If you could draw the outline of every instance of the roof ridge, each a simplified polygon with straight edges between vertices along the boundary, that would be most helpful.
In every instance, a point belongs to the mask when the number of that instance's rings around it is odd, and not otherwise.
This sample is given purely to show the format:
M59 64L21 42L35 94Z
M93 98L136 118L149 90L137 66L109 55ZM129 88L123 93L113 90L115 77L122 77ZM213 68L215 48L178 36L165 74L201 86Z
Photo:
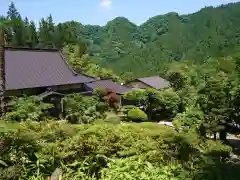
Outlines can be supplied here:
M61 58L65 64L66 64L69 69L73 74L75 76L80 75L80 74L88 77L96 79L96 77L91 76L81 72L82 73L77 73L70 65L60 50L58 50L59 54L60 54Z
M45 51L56 52L60 50L56 48L50 48L52 49L48 48L37 48L23 47L19 47L5 46L4 49L9 50L24 50L39 51Z
M153 76L142 77L136 78L139 79L143 79L156 77L163 78L160 76L157 75Z
M96 79L96 77L94 80L90 82L86 82L86 84L98 82L102 82L104 80L100 79Z

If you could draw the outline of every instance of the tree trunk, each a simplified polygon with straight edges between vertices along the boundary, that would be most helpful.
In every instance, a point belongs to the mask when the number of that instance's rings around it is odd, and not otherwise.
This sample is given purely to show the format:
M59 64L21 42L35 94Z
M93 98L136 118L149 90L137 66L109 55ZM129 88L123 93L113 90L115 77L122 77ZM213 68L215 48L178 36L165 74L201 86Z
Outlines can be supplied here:
M214 140L218 139L217 138L217 133L215 131L214 136Z
M5 57L4 53L5 49L4 50L5 42L5 38L4 40L5 34L4 36L4 31L1 27L0 29L0 78L1 82L0 87L1 85L0 97L1 113L1 115L4 115L5 113L5 104L4 99L5 83Z
M220 140L225 141L227 137L227 132L225 131L221 131L220 134Z
M199 130L200 136L206 138L206 131L203 125L201 123Z
M152 119L152 105L151 101L148 105L148 121L151 121Z

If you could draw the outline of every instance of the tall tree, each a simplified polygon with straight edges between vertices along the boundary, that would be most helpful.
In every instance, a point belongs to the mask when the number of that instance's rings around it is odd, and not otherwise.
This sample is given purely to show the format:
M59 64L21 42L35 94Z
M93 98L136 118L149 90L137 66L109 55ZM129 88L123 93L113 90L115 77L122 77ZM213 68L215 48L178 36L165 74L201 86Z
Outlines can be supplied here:
M24 33L25 37L24 38L25 42L25 46L31 47L31 45L29 44L32 44L28 42L31 42L29 41L31 34L30 36L30 32L29 29L30 31L29 26L29 21L27 17L26 16L23 22L24 28Z
M50 48L55 47L53 40L54 32L54 25L53 20L51 14L46 20L42 18L40 22L39 34L39 38L40 44Z
M54 33L54 24L52 15L50 14L47 18L48 30L51 32L49 33Z
M11 30L12 37L13 36L11 44L14 46L24 46L25 44L26 33L24 23L19 12L17 10L14 3L12 1L9 7L9 11L8 9L7 15L8 19L11 21L12 32Z
M38 40L38 36L35 24L33 21L30 21L29 28L29 40L28 38L29 46L32 47L36 47L39 41Z
M214 75L214 74L206 80L206 84L204 88L200 91L200 95L202 95L203 99L201 103L202 109L205 115L205 124L204 122L206 129L207 129L214 133L220 132L221 137L222 141L226 139L226 125L232 121L231 116L232 110L233 110L231 105L230 90L232 89L230 85L228 75L222 72L219 72Z
M0 106L1 114L2 116L5 112L5 102L4 98L5 88L5 81L4 64L4 45L6 44L5 40L6 24L9 22L7 21L4 21L0 22L0 77L1 81L0 88L1 86L0 95Z
M0 27L4 32L5 33L6 45L10 44L8 43L11 42L12 38L11 27L12 24L11 21L6 18L2 16L1 18L0 16Z
M43 18L42 18L39 23L39 44L44 45L46 45L46 41L47 43L49 39L50 34L49 36L48 25L45 19Z
M24 22L25 26L28 27L29 25L29 21L27 17L25 17Z
M15 46L25 46L26 42L27 33L25 25L21 18L22 17L19 17L15 19L13 23L14 23L13 34L13 38L12 45Z
M54 34L52 38L53 38L53 42L54 42L56 47L58 48L62 48L64 46L65 40L65 35L64 37L65 33L65 30L62 24L60 23L56 26L55 27Z
M7 14L7 18L11 20L14 20L20 16L20 15L16 8L14 3L12 1L11 3L8 10Z
M50 14L47 18L48 32L49 32L48 43L47 42L48 46L53 47L55 47L54 37L55 33L55 26L54 24L52 15Z

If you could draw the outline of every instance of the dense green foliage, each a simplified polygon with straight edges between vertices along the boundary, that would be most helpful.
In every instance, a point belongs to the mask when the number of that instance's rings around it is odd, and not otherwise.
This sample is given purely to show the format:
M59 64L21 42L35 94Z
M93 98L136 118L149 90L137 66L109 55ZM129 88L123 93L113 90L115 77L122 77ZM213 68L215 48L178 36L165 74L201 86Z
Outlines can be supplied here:
M98 112L96 112L96 108L97 108L99 102L97 101L96 97L86 97L75 94L68 96L63 99L63 103L64 103L66 119L68 119L70 123L90 123L101 117L101 114Z
M140 122L147 121L147 116L144 111L143 111L139 108L134 108L129 110L127 115L128 119L134 122Z
M85 25L75 22L67 22L55 25L51 16L41 20L39 31L33 23L23 19L11 3L7 17L1 17L0 29L6 31L8 44L14 46L55 47L62 48L62 52L68 59L71 66L78 72L83 72L88 75L103 78L111 78L117 81L123 81L113 71L101 68L95 62L107 67L111 67L118 73L129 72L121 76L125 80L131 80L134 76L164 72L164 77L171 82L171 87L159 90L150 89L133 90L122 97L134 103L130 106L120 107L120 99L112 89L95 89L91 96L76 94L65 96L62 101L65 117L57 121L50 118L47 112L52 106L41 101L36 97L23 97L13 98L9 103L10 109L0 122L0 179L7 180L24 179L29 180L44 180L60 168L62 172L62 180L86 180L139 179L148 180L152 179L167 180L206 180L224 179L238 180L240 176L239 171L239 162L233 162L234 147L227 146L227 134L239 132L239 128L234 128L231 124L240 124L239 108L240 104L240 57L236 52L239 48L240 41L238 20L240 16L240 2L214 8L210 7L205 8L194 14L181 16L175 13L170 13L165 15L152 18L140 26L135 25L124 18L117 18L110 22L105 27ZM165 127L152 121L158 121L163 120L173 120L174 127ZM220 134L220 141L216 137L216 133ZM215 138L209 138L213 133Z
M40 179L50 175L57 168L63 169L63 179L100 179L107 180L116 177L119 179L152 179L156 177L160 179L166 178L183 180L191 178L197 178L207 173L204 168L208 166L209 168L215 165L224 165L224 162L220 163L219 155L223 155L231 150L229 147L223 145L219 142L215 142L210 140L204 141L198 138L196 134L187 134L179 133L167 127L157 126L151 123L137 124L114 125L108 124L84 125L70 125L63 122L48 122L36 123L27 121L23 123L11 123L1 122L0 127L1 139L0 137L1 151L0 156L2 164L0 167L0 179L8 180L9 179L13 180L22 177L19 179ZM210 171L210 175L215 173ZM230 174L233 178L235 174ZM221 175L225 174L222 171Z
M102 68L98 65L91 62L91 59L89 55L87 54L82 54L81 49L81 47L76 45L68 45L64 47L62 51L64 55L67 59L69 63L74 70L79 73L84 73L87 75L95 77L98 77L102 79L106 79L110 78L114 80L115 81L121 81L120 77L114 74L112 70L108 69Z
M215 60L213 59L209 60L208 63L201 65L189 65L178 63L173 65L172 69L178 68L178 71L168 71L170 77L174 77L176 81L178 86L175 85L177 91L176 92L181 96L182 102L180 109L181 115L177 118L184 124L188 126L194 126L199 128L197 129L203 133L213 133L220 132L221 139L225 139L225 132L230 130L228 124L233 122L239 124L239 115L238 111L239 105L239 79L238 58L230 60L226 59ZM231 64L232 69L229 72L229 69L227 71L225 64L228 64L228 68ZM190 120L191 118L191 122L186 122ZM178 88L180 84L181 88Z
M142 105L144 109L148 114L148 119L151 120L152 118L152 114L157 111L160 111L162 115L164 115L168 117L168 118L173 117L178 113L180 102L181 101L179 96L173 89L169 88L168 89L160 90L149 89L143 90L135 90L125 94L123 98L130 100L134 100L138 105Z
M144 76L163 72L165 65L174 60L188 60L196 62L202 62L211 57L219 57L233 54L239 51L240 39L239 23L240 13L240 3L233 3L216 7L206 7L195 13L181 16L176 13L170 13L153 17L146 22L138 26L130 22L127 18L119 17L109 22L104 26L81 25L83 24L73 21L54 24L51 15L45 19L43 18L39 23L39 29L37 29L34 23L26 18L22 18L12 3L6 17L4 15L0 21L5 27L9 44L14 46L47 47L54 47L61 48L68 44L76 44L81 47L80 54L88 53L92 61L104 67L109 67L119 74L125 79L131 79L137 76ZM97 66L92 66L90 74L97 69Z
M41 99L36 96L29 97L23 96L25 97L16 98L18 97L13 97L9 104L11 108L7 113L6 115L6 119L11 120L18 121L33 120L37 121L46 116L47 115L46 110L47 110L54 107L53 106L52 104L44 103L41 100Z
M240 82L238 58L232 60L231 70L223 66L227 61L230 66L228 59L211 60L201 65L188 64L179 62L171 64L166 74L169 79L174 77L175 81L172 81L172 88L157 90L150 89L134 91L126 94L124 98L137 101L136 106L142 105L143 111L134 106L121 107L119 112L111 108L107 95L109 91L101 89L96 89L92 96L84 96L75 94L64 97L63 101L68 121L47 121L35 122L43 119L31 118L32 111L29 107L32 98L20 98L21 104L11 103L17 113L18 109L28 115L25 122L1 122L0 127L1 136L0 141L0 173L0 179L43 179L52 174L56 168L60 168L62 172L62 178L71 180L80 179L100 179L104 180L117 179L172 179L181 180L226 179L237 180L239 176L239 163L234 162L230 154L232 150L229 146L225 145L226 133L231 132L227 125L233 121L239 123L239 86ZM151 120L156 111L165 117L174 119L175 128L162 126L152 122L141 122ZM220 139L224 141L208 138L213 133L220 133ZM41 110L40 105L35 109ZM17 98L12 102L18 102Z

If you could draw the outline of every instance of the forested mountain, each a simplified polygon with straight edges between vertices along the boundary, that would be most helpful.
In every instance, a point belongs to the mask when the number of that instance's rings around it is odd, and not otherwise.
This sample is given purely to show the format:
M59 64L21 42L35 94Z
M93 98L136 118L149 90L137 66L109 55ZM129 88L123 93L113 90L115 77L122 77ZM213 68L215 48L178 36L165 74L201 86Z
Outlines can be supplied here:
M34 23L26 18L21 17L13 4L10 5L7 16L1 16L1 21L4 25L7 33L8 41L12 46L51 47L61 48L66 44L77 44L81 46L82 52L90 55L93 62L112 69L116 72L120 74L128 72L128 76L141 76L155 74L163 71L165 65L174 60L188 60L197 62L201 62L210 57L218 57L231 55L240 49L240 3L231 3L226 5L222 5L218 7L206 7L195 13L187 15L180 15L174 12L163 15L153 17L141 25L137 26L124 17L118 17L109 22L104 26L100 26L84 25L78 22L73 21L54 24L51 15L45 19L42 19L39 23L39 29L37 29Z
M128 80L134 77L160 73L170 82L171 87L158 90L149 88L145 89L134 89L124 94L120 99L115 89L103 88L96 88L90 95L89 91L84 93L69 94L59 99L61 94L57 90L52 94L48 92L31 96L8 97L6 103L6 114L0 114L0 180L42 180L46 179L81 180L133 180L137 179L146 180L150 179L157 180L239 180L240 174L240 96L240 53L238 53L240 41L240 2L215 8L211 7L205 8L193 14L180 16L174 13L153 17L139 27L125 18L119 17L109 22L103 27L98 26L84 25L74 21L55 24L51 15L39 22L39 28L32 22L20 15L12 3L6 16L1 16L0 25L0 32L5 31L7 45L12 46L25 47L60 48L71 66L78 72L83 72L89 75L102 78L111 78L117 81ZM60 118L52 117L49 112L56 108L62 112ZM126 106L121 99L133 103ZM6 99L2 88L1 101ZM49 93L49 97L43 100L42 95ZM172 123L171 128L161 124ZM100 65L114 69L101 68ZM120 73L121 77L114 73Z
M240 3L236 3L221 6L216 8L210 7L205 8L193 14L180 16L176 13L169 13L164 15L153 17L143 24L139 26L135 26L125 18L117 18L107 24L106 28L109 35L109 38L99 43L99 47L101 47L100 56L104 59L99 62L105 66L109 66L119 72L126 71L134 72L134 74L143 75L153 74L162 70L167 61L187 59L193 61L202 61L210 56L222 56L232 54L239 48L240 42L240 29L239 25L240 11Z

